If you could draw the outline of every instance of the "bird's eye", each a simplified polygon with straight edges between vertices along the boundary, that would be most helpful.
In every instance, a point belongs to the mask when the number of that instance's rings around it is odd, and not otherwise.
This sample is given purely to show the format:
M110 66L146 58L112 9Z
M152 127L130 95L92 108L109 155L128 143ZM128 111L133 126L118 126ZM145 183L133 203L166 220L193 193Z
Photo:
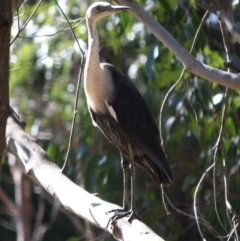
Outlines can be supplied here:
M101 6L97 6L97 10L100 11L102 10Z

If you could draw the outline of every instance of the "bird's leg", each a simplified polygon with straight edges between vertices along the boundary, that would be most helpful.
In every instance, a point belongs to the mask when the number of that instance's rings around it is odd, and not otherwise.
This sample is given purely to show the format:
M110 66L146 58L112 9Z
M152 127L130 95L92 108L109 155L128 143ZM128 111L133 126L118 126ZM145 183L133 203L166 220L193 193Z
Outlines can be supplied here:
M128 144L130 157L130 162L131 168L130 166L131 176L131 201L130 206L131 204L130 209L130 216L128 220L130 222L132 221L134 217L141 219L137 213L136 213L135 196L135 165L134 158L132 152L131 146L129 145Z
M129 153L131 164L130 163L131 177L131 205L130 210L127 211L128 198L127 197L128 191L127 193L128 185L128 175L129 169L128 162L125 161L122 156L122 160L121 162L123 170L124 186L123 205L123 209L113 210L112 210L107 213L114 212L115 212L114 216L110 218L108 223L107 226L107 228L110 223L113 225L119 219L123 217L129 216L128 220L131 224L131 221L135 218L140 218L136 212L135 201L135 165L132 153L132 150L130 145L128 145L129 147Z
M131 178L131 197L130 210L132 210L132 212L129 218L129 221L131 221L133 217L135 210L135 206L136 208L135 203L135 164L133 158L131 150L130 152L130 159L131 163L130 166L131 176L130 174ZM129 148L130 149L131 149L130 145Z
M126 211L128 206L128 179L129 169L129 165L128 161L124 160L123 156L122 158L121 156L121 164L123 171L123 190L124 188L123 193L123 210Z
M125 216L129 215L129 211L127 211L128 205L128 185L129 167L129 162L123 158L122 154L120 152L121 158L121 164L123 172L123 208L121 209L115 209L107 212L107 214L113 212L115 212L114 216L109 219L107 226L107 228L110 223L112 224L117 220Z

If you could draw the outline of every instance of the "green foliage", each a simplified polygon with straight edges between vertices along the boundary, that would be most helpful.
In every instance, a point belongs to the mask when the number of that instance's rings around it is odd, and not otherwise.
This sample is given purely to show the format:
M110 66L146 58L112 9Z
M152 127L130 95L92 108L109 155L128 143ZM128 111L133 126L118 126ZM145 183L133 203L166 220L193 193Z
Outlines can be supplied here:
M66 154L71 125L76 86L82 57L73 36L66 20L59 10L54 0L43 1L36 13L11 46L11 75L10 84L11 104L27 123L26 130L37 139L57 165L61 166ZM202 175L213 162L215 144L218 138L221 125L221 117L225 101L225 88L209 82L186 72L183 79L169 95L165 104L161 121L164 145L174 175L174 185L165 189L173 205L184 212L193 215L193 198L196 187ZM144 96L157 123L159 117L159 112L163 99L170 88L178 79L183 69L181 62L135 18L129 13L125 12L101 20L98 24L98 29L101 47L100 52L103 60L111 63L126 74ZM77 117L70 159L70 164L67 175L78 184L85 187L89 192L96 192L104 199L121 204L122 200L122 175L119 152L107 142L98 129L93 127L87 108L82 83L81 87ZM145 223L167 240L201 240L194 218L183 215L168 205L172 215L166 215L161 199L161 189L153 185L152 180L142 171L138 169L137 190L137 208ZM227 171L229 177L229 200L236 212L240 213L239 198L239 166L240 148L239 141L240 101L239 92L230 91L224 131L224 143L217 153L216 178L216 193L220 218L226 229L230 230L224 199L222 172L223 149L226 155ZM195 34L204 13L194 1L154 0L144 1L140 2L186 49L190 50ZM223 69L224 51L218 25L210 22L210 17L202 28L193 51L194 55L203 62L217 68ZM203 218L212 225L218 234L225 235L219 223L214 209L213 184L213 171L211 170L204 179L198 191L197 204ZM82 49L86 52L87 36L85 22L80 22L79 18L83 18L86 10L91 1L80 1L58 1L63 10L70 20L79 19L72 24ZM76 235L63 229L61 225L67 220L63 214L53 230L61 235L61 231L65 234L62 239L58 236L58 240L78 241L77 235L83 237L81 240L86 240L84 230L76 230ZM23 26L36 7L36 1L26 1L26 7L20 10L19 25ZM0 226L0 237L12 237L4 240L12 240L16 232ZM202 222L201 224L202 232L207 240L218 240ZM13 198L13 185L8 185L3 181L3 189ZM13 25L12 38L16 35L18 27L17 17ZM53 240L56 234L52 230L44 240ZM102 237L99 229L93 228L94 237ZM239 3L233 11L239 22ZM237 50L237 43L231 40L231 47ZM210 34L213 30L218 33L213 40ZM96 240L113 240L107 236ZM236 50L234 58L240 60ZM67 225L74 227L73 223L68 221ZM10 218L5 215L0 219Z

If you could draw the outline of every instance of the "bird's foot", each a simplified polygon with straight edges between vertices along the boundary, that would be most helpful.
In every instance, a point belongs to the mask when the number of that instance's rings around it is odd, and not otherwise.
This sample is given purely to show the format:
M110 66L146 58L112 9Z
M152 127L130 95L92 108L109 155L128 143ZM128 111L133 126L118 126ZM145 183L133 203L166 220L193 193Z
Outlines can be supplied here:
M124 209L116 209L109 211L105 214L108 214L114 212L115 212L113 216L109 219L107 226L108 227L109 225L114 226L114 225L116 222L118 220L124 217L129 217L128 220L129 223L131 223L133 219L141 219L141 217L137 214L135 210L131 209L127 211Z

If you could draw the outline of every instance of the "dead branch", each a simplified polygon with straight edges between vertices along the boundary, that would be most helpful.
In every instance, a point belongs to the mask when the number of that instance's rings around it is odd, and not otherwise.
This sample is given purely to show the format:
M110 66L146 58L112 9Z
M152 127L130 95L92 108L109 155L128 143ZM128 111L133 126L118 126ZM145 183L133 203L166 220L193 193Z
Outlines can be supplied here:
M162 241L164 240L157 235L148 227L143 223L136 219L129 223L126 218L119 219L114 226L107 226L109 220L113 215L114 213L107 214L108 211L115 209L119 209L120 207L102 200L94 195L89 193L75 184L64 175L59 167L55 165L45 152L36 142L32 137L25 132L19 124L19 119L12 113L7 122L6 135L6 150L11 153L21 160L25 168L27 175L35 182L40 185L63 205L66 209L108 232L114 235L117 240L129 241L133 240L144 241L142 240Z

